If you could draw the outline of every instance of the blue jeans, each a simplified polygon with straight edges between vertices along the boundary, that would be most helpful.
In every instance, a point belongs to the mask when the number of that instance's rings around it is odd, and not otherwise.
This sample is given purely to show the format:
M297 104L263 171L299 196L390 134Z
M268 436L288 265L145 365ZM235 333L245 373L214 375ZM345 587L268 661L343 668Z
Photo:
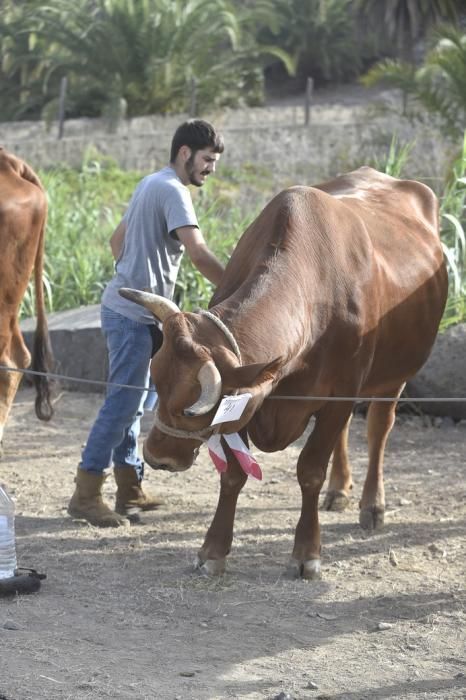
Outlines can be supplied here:
M153 352L161 346L162 334L158 327L133 321L102 305L101 312L101 328L106 340L109 363L108 382L136 386L141 390L108 386L106 397L90 432L82 456L80 468L92 472L100 474L113 463L119 467L134 467L140 481L143 476L143 463L138 455L138 438L140 431L140 420L146 408L150 410L156 404L157 396L150 382L149 367Z

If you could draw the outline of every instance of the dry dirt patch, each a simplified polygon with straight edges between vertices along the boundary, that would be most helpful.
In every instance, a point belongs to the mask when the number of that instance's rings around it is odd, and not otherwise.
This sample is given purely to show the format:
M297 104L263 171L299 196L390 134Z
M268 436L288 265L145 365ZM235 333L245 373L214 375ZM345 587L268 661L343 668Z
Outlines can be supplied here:
M310 584L288 578L285 568L299 511L299 490L294 473L300 442L278 454L258 456L265 477L262 483L249 481L239 499L234 546L227 574L219 580L205 579L191 572L191 563L212 516L217 499L218 478L204 451L192 471L178 475L149 472L146 486L166 497L166 506L126 531L104 531L73 521L65 514L81 446L102 398L95 394L63 393L56 405L56 416L50 424L39 424L33 413L33 393L27 388L18 393L4 437L4 456L0 466L0 479L15 495L17 506L17 546L19 563L48 573L39 594L0 601L0 697L9 700L154 700L217 700L229 698L264 700L286 692L298 700L321 698L345 700L419 698L466 698L465 622L466 424L423 427L421 419L399 417L389 442L386 460L387 510L385 529L369 537L359 529L357 505L366 463L364 418L354 418L350 443L356 483L352 507L343 514L321 512L323 544L323 581ZM105 486L110 500L115 488L111 476Z

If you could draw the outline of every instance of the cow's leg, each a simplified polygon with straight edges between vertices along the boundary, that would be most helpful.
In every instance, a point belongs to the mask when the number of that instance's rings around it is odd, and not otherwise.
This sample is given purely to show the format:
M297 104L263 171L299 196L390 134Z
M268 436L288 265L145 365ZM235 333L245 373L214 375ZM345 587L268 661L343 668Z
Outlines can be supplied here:
M294 547L290 564L292 571L299 576L309 579L320 578L320 552L321 548L318 512L318 501L320 492L325 480L328 463L338 437L347 422L352 410L352 404L328 404L317 414L314 428L299 457L297 467L297 474L302 494L302 506L301 513L296 530Z
M2 442L5 425L22 377L20 372L4 370L0 370L0 457L2 452ZM23 368L27 368L30 363L30 354L25 345L21 335L19 334L14 334L10 342L9 352L3 351L0 355L0 365L11 367L12 369Z
M233 527L237 501L239 494L248 478L229 449L225 445L225 452L228 458L228 466L227 471L221 474L220 483L220 492L216 512L207 533L202 547L199 551L196 563L196 568L206 575L218 575L225 572L225 557L229 554L233 537ZM246 443L246 437L242 433L242 438Z
M384 522L385 500L383 471L384 453L386 442L395 421L396 400L392 402L372 402L369 407L367 418L367 432L369 459L368 469L360 503L360 514L359 519L361 527L367 530L374 530L382 527ZM404 384L389 395L399 396L404 386Z
M20 373L3 370L0 370L0 457L3 453L3 437L5 425L19 385L22 376ZM4 364L1 360L0 364Z
M352 415L350 415L346 424L337 439L333 453L332 464L327 491L323 505L324 509L334 511L341 511L345 510L349 503L352 486L352 471L348 456L348 436Z

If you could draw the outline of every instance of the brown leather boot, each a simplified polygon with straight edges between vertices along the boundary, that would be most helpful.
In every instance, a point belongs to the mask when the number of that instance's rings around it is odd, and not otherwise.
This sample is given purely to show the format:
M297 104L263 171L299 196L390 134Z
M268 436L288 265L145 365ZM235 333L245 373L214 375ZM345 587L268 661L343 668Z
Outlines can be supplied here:
M133 467L120 467L115 465L114 475L117 486L115 512L137 519L137 515L139 511L147 511L156 509L165 502L160 498L146 495L143 491L139 482L137 473Z
M118 527L128 525L128 520L110 509L103 501L101 491L106 475L97 474L78 468L75 480L76 487L68 506L68 512L73 518L86 520L91 524L98 527Z

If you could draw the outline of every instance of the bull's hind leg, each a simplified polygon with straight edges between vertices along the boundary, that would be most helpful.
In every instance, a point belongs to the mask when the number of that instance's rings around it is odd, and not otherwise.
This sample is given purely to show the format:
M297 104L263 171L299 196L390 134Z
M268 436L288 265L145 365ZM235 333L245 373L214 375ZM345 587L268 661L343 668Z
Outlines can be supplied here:
M384 458L384 452L388 436L395 422L395 413L397 401L391 402L372 402L369 407L367 418L367 433L369 461L367 474L360 503L360 514L359 519L361 527L367 530L374 530L382 527L384 522L385 500L383 468ZM389 395L393 396L399 396L404 386L404 384Z
M207 575L219 575L225 572L226 557L230 552L233 536L233 529L237 500L240 492L248 478L226 444L224 445L228 461L227 471L221 474L219 499L214 517L207 533L202 547L199 551L195 567ZM243 442L247 441L246 435L242 434Z
M344 428L351 414L352 405L340 403L338 404L328 404L318 412L314 428L299 457L297 467L297 474L302 494L302 506L301 513L296 530L294 547L290 564L291 568L297 575L307 579L313 579L320 578L321 567L320 560L321 545L318 512L318 505L319 495L326 478L326 472L329 460L339 435Z
M348 456L348 436L352 415L350 415L346 424L337 439L333 453L331 470L326 494L323 505L324 510L337 511L342 511L346 509L349 504L352 481L351 465Z

